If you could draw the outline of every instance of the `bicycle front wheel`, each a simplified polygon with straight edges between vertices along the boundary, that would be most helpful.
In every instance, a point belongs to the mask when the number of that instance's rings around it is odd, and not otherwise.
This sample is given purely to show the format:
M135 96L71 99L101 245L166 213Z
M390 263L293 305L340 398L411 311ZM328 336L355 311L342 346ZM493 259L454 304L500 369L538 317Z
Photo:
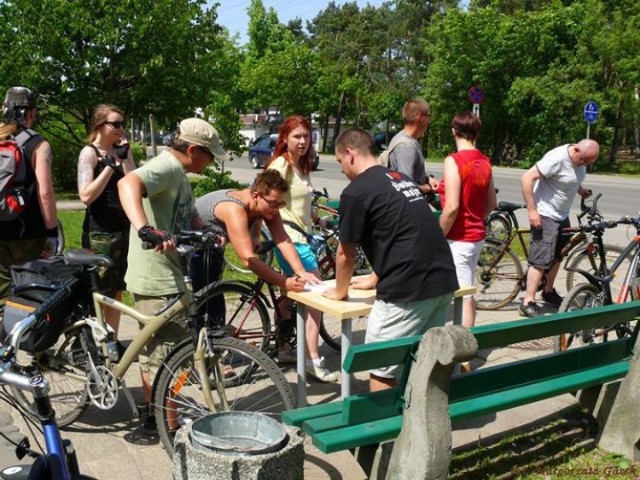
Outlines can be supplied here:
M498 213L490 214L486 221L486 233L487 237L495 240L501 243L505 242L511 233L512 227L509 219L502 214Z
M350 320L340 320L324 315L320 324L319 333L325 344L337 352L341 352L341 336L342 322L347 321L352 321L352 344L359 344L364 343L366 331L367 321L368 317L364 316L354 318Z
M253 275L253 272L249 269L244 267L233 248L227 248L224 257L225 265L237 272L246 275ZM268 265L272 265L275 257L273 249L266 252L258 254L259 258ZM267 232L263 230L260 235L260 241L265 242L271 239Z
M501 251L502 243L491 239L487 239L481 251L476 272L476 282L477 292L474 296L477 310L494 310L502 308L512 302L521 290L523 278L522 266L517 256L509 249Z
M557 312L565 312L599 307L604 304L604 296L600 290L593 285L584 283L578 285L568 292L564 298ZM581 331L562 334L554 339L554 351L564 351L570 348L599 341L607 341L607 330L601 331L590 329Z
M221 282L210 287L206 287L196 294L199 309L204 309L208 315L214 317L213 325L222 320L214 318L224 314L224 325L231 336L246 341L266 352L270 346L270 341L272 337L270 319L267 309L259 294L247 285L235 282Z
M207 352L205 360L206 368L214 404L214 411L237 411L260 412L279 421L281 412L296 408L296 401L293 389L275 362L258 349L240 340L228 338L212 339L212 349ZM158 373L154 394L155 414L160 438L169 456L173 455L173 441L176 430L182 425L190 423L203 416L213 412L206 404L200 373L194 366L194 344L185 342L174 350ZM221 399L220 392L216 388L216 381L220 382L216 372L222 372L222 379L218 386L223 393L226 403Z
M599 259L597 249L590 254L586 247L582 247L581 251L578 251L566 267L566 287L568 292L575 287L578 282L584 281L584 278L577 270L585 271L594 275L598 275ZM622 254L623 250L619 245L604 245L607 265L611 266L616 259ZM614 276L610 284L611 288L612 298L615 302L619 293L623 286L624 278L624 273ZM620 272L626 272L631 264L634 252L630 252L621 264L618 270Z
M25 365L29 364L44 376L50 387L49 395L52 407L55 411L55 418L59 428L67 427L77 420L86 409L88 405L87 378L88 364L88 357L91 353L97 357L98 353L89 327L79 327L71 330L61 336L55 345L45 351L36 353L32 355L24 352L18 352L18 363ZM18 403L31 418L38 419L32 393L11 386L14 397Z

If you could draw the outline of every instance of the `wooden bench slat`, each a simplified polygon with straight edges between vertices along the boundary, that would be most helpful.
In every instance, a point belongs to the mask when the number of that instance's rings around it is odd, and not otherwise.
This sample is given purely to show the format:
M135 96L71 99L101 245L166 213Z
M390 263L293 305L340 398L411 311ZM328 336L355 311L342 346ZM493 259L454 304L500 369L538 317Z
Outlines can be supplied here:
M629 362L625 360L617 363L581 371L539 382L501 391L487 395L451 403L449 408L451 421L459 421L531 403L558 395L610 382L624 377L629 370Z
M343 363L344 370L349 373L353 373L387 366L404 364L407 358L407 355L416 351L422 337L418 335L395 340L365 344L354 345L348 350Z
M563 352L553 353L500 365L483 368L453 377L451 382L449 394L450 403L473 397L486 395L523 384L523 378L528 383L533 383L556 376L583 371L584 369L616 363L631 356L633 344L630 336L617 340L580 347Z
M347 426L350 424L345 423L342 412L336 414L310 419L305 421L302 427L302 429L306 434L315 435L321 432L342 428Z
M404 389L396 388L392 389L347 397L343 401L343 419L346 424L358 424L391 416L402 412L402 406L400 398Z
M330 415L338 413L342 416L342 401L333 402L320 404L282 412L281 419L283 423L301 428L304 422L311 419Z
M640 316L640 300L621 304L609 305L592 309L579 310L556 314L473 327L471 331L476 338L479 350L505 346L516 343L578 331L590 328L595 328L617 323L630 322Z
M391 440L398 436L402 423L402 415L397 416L363 424L324 432L314 435L313 440L313 444L324 453L332 453L338 451Z

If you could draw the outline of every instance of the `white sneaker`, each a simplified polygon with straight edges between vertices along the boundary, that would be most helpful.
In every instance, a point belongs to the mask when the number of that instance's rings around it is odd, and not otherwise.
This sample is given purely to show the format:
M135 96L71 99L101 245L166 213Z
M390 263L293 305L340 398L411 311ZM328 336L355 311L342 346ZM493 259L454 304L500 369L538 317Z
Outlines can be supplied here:
M325 368L324 357L320 357L317 364L312 361L306 361L306 373L311 377L321 382L330 383L337 382L338 378L336 374L331 372Z

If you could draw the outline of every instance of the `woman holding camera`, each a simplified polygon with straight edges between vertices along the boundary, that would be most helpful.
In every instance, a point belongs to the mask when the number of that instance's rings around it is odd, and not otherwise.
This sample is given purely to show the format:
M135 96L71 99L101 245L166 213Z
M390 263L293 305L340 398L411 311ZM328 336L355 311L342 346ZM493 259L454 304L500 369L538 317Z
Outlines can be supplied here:
M112 258L114 265L107 270L101 280L101 290L104 294L120 300L125 289L124 276L126 271L130 224L120 202L118 194L117 183L125 175L136 168L128 143L124 134L125 120L124 114L116 105L102 104L95 108L93 116L91 130L87 138L88 145L81 150L78 161L78 173L77 182L80 199L87 207L83 225L82 246ZM112 328L117 339L120 316L118 311L106 307L105 320Z

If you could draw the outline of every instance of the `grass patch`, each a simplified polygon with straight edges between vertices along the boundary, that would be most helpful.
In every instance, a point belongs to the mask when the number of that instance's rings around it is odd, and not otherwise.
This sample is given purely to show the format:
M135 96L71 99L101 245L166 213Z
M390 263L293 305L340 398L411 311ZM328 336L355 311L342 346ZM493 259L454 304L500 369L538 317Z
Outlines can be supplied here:
M85 212L84 210L58 210L58 218L63 228L65 236L65 251L67 250L81 248L82 225L84 220Z
M454 480L481 479L515 479L530 480L565 479L598 480L602 478L634 478L633 464L630 460L618 455L610 454L596 448L595 442L598 426L592 416L580 406L574 406L515 431L500 436L479 440L475 446L465 447L456 450L453 454L448 478ZM637 466L635 472L640 471Z
M63 227L65 235L65 251L81 248L82 226L85 214L84 210L58 210L58 216L59 220ZM253 273L249 274L245 274L233 270L227 267L223 273L223 279L235 279L249 281L254 281L256 277ZM234 249L230 245L225 251L225 256L229 258L233 263L239 265L240 263Z

